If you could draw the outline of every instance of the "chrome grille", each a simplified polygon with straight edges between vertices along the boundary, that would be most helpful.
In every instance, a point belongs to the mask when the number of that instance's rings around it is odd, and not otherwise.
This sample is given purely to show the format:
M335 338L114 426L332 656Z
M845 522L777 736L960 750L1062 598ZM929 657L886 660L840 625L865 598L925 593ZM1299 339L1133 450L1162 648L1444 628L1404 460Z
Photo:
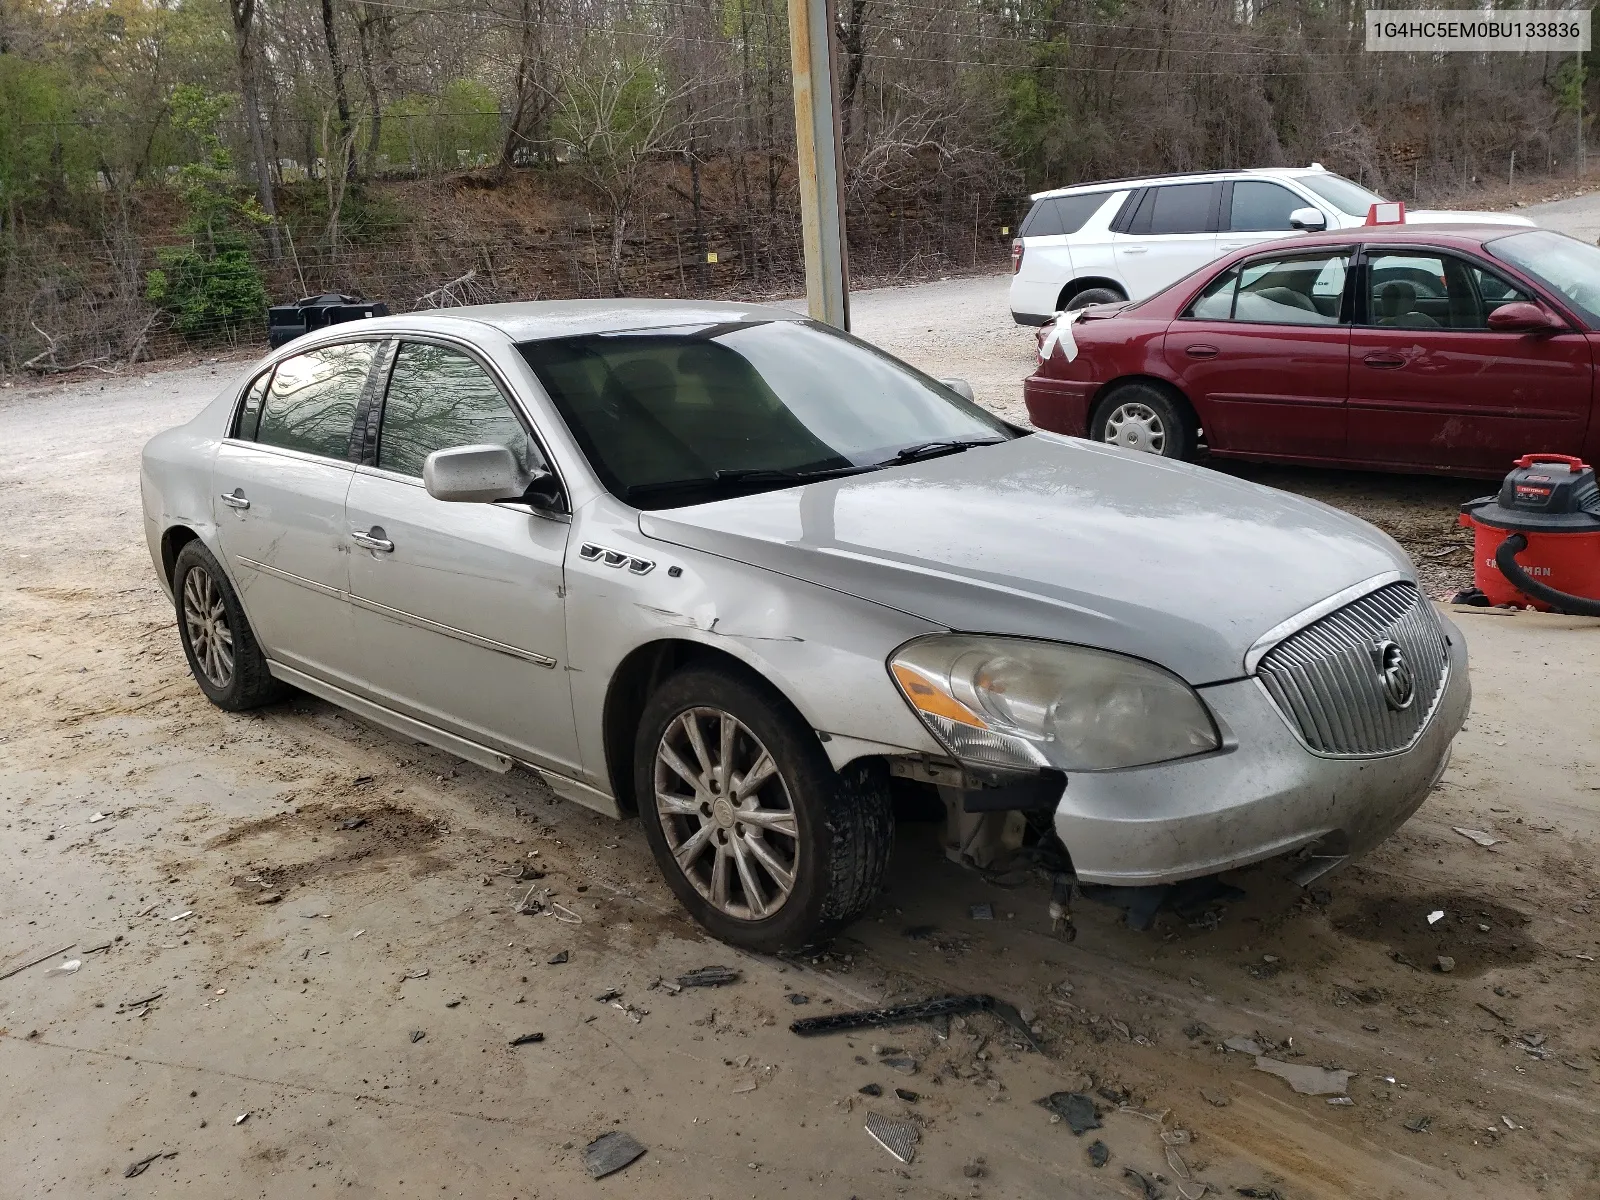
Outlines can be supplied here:
M1267 692L1310 749L1321 754L1358 756L1394 753L1410 746L1427 724L1447 677L1448 662L1442 629L1430 605L1412 583L1393 583L1358 599L1286 637L1262 657L1256 671ZM1397 644L1414 676L1414 696L1409 706L1397 711L1386 702L1382 674L1376 658L1377 647L1386 640Z

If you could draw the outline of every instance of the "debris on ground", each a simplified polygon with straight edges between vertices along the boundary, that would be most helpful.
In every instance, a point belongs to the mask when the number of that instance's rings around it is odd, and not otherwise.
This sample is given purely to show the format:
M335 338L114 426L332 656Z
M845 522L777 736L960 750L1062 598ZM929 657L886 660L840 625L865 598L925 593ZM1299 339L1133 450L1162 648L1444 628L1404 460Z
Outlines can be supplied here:
M1215 1107L1226 1107L1229 1103L1229 1099L1225 1096L1201 1089L1200 1094L1206 1102Z
M159 1151L144 1158L130 1163L124 1170L124 1178L133 1178L143 1174L152 1163L164 1157L169 1158L177 1156L178 1151Z
M81 967L82 959L63 960L63 962L45 972L46 976L54 976L75 974Z
M790 993L786 995L787 1001L792 1005L797 1006L809 1004L810 1000L809 996L801 993Z
M916 1103L920 1098L919 1093L904 1088L896 1087L894 1091L895 1096L901 1100L908 1103Z
M402 977L402 982L410 980L419 980L427 977L430 973L428 967L404 973Z
M517 866L502 868L496 872L498 876L517 881L539 880L545 878L545 871L528 864L517 865Z
M1480 846L1486 848L1501 844L1504 840L1482 831L1460 827L1452 827L1454 832L1473 841Z
M1091 1166L1098 1169L1104 1167L1109 1160L1110 1151L1103 1141L1096 1139L1087 1149L1087 1155Z
M1132 1178L1142 1189L1142 1193L1145 1200L1161 1200L1162 1194L1157 1184L1150 1178L1132 1167L1124 1167L1123 1174L1124 1179Z
M247 1121L251 1114L249 1110L237 1116L233 1121L233 1125L237 1126Z
M1414 1133L1425 1133L1429 1131L1432 1120L1431 1116L1416 1116L1410 1121L1404 1123L1404 1128Z
M1445 955L1437 956L1436 965L1437 970L1442 973L1451 973L1455 970L1456 962L1453 957Z
M1138 931L1149 930L1159 910L1170 909L1186 922L1215 926L1217 910L1226 904L1244 899L1246 893L1213 875L1170 885L1155 885L1135 887L1111 885L1079 885L1079 890L1085 899L1125 910L1127 927Z
M582 918L570 909L559 903L551 902L551 915L563 923L574 924L582 924Z
M340 822L337 828L342 831L350 831L359 829L365 826L368 822L366 818L362 817L353 817Z
M739 971L725 966L713 965L695 969L679 976L677 981L681 987L720 987L737 982L741 976Z
M131 1012L137 1009L146 1009L164 996L164 990L135 1001L125 1001L118 1005L117 1013L121 1014ZM143 1011L138 1014L144 1016Z
M916 1059L904 1055L899 1056L887 1056L880 1059L880 1064L904 1075L915 1075L919 1068Z
M1258 1055L1255 1064L1255 1069L1278 1076L1286 1081L1296 1093L1315 1096L1320 1095L1343 1094L1347 1091L1348 1081L1354 1073L1347 1070L1338 1070L1284 1062Z
M424 1039L426 1035L424 1030L414 1030L409 1034L411 1043L417 1043Z
M1428 914L1427 921L1430 926L1436 924L1444 918L1445 914L1444 910L1434 910Z
M543 1032L535 1032L520 1036L510 1041L507 1045L514 1047L531 1044L541 1043L545 1040L545 1036Z
M1091 1097L1082 1093L1060 1091L1052 1093L1035 1102L1053 1114L1054 1119L1065 1121L1075 1136L1081 1136L1084 1132L1101 1127L1095 1103Z
M891 1119L875 1112L869 1112L866 1118L865 1129L876 1142L902 1163L909 1165L913 1162L920 1135L917 1126L910 1122Z
M282 893L278 892L268 892L255 898L253 902L256 905L269 905L279 903L283 898Z
M514 907L513 912L519 915L526 915L535 916L544 911L544 902L534 895L538 885L534 883L527 891Z
M13 968L0 975L0 980L7 979L25 970L43 963L74 948L75 943L63 948L49 953Z
M547 965L559 965L567 963L570 958L569 951L564 949L552 956L547 961Z
M994 920L994 911L991 903L974 903L969 908L969 915L971 920Z
M608 988L595 996L595 1001L603 1003L609 1003L616 1000L621 997L623 993L619 988Z
M860 1094L875 1098L880 1097L883 1091L881 1085L874 1083L868 1083L857 1090Z
M986 1173L985 1159L980 1156L970 1161L963 1166L963 1175L969 1179L975 1179L982 1178Z
M1257 1056L1263 1054L1264 1048L1258 1041L1252 1038L1240 1036L1224 1039L1223 1045L1227 1050Z
M583 1157L585 1167L592 1178L601 1179L626 1167L643 1155L647 1150L626 1131L612 1130L597 1137L584 1148Z
M992 1012L1018 1032L1029 1048L1038 1053L1041 1049L1028 1024L1014 1006L987 994L949 996L906 1004L873 1009L857 1010L798 1020L790 1025L791 1032L801 1036L809 1036L928 1021L985 1011Z

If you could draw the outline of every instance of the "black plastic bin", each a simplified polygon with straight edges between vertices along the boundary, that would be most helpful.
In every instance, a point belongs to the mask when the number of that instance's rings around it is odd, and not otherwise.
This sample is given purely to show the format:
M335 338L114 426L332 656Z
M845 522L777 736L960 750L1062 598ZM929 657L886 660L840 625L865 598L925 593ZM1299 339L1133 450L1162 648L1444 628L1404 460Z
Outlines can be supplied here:
M332 324L389 314L387 304L335 293L302 298L292 304L271 306L268 310L269 343L272 348L277 348L301 335Z

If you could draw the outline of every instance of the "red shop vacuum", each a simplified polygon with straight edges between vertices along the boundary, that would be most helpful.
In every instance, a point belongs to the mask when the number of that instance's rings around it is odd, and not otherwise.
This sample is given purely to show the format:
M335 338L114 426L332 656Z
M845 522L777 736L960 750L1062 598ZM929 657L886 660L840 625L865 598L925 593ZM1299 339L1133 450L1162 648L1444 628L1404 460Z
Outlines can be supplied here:
M1475 587L1457 595L1456 602L1490 606L1510 605L1573 615L1600 616L1600 490L1594 468L1571 456L1533 453L1519 458L1497 494L1463 503L1459 523L1475 530Z

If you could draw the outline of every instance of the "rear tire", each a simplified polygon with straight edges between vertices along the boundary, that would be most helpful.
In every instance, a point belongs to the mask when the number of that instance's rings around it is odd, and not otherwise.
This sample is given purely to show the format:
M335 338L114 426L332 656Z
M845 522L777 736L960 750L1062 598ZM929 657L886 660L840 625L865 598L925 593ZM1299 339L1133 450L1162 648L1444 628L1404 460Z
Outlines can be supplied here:
M288 686L273 678L232 586L213 555L197 538L186 543L175 558L172 583L180 640L196 682L211 702L228 711L243 711L275 702L289 693Z
M1194 456L1198 426L1186 403L1155 383L1134 381L1120 385L1107 394L1096 407L1089 428L1090 440L1170 458L1187 460Z
M649 844L672 890L694 918L720 940L761 953L792 949L826 937L860 916L881 885L893 845L894 826L885 765L869 759L835 773L814 734L781 697L759 683L722 668L690 666L667 679L646 703L636 738L634 776L637 805Z
M1083 289L1071 296L1062 306L1062 311L1068 311L1094 304L1122 302L1127 298L1115 290L1101 287Z

